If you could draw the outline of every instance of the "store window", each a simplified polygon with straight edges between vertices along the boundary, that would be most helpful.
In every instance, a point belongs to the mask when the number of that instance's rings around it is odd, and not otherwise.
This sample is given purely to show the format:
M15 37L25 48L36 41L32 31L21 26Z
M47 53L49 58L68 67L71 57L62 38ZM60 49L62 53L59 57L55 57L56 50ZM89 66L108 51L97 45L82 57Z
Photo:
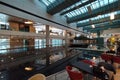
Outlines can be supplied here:
M55 46L62 46L63 45L62 40L63 39L52 39L52 44L53 48Z
M46 47L46 40L44 39L35 39L35 49L44 48Z
M0 39L0 54L6 54L4 53L8 52L8 48L10 48L10 43L9 45L10 40L8 39Z

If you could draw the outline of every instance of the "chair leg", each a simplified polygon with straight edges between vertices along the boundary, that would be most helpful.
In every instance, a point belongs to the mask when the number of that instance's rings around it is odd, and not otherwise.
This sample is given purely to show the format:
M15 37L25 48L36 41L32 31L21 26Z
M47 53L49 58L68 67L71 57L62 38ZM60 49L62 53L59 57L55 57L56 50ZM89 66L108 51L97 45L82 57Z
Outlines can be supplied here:
M67 76L67 80L70 80L69 76Z

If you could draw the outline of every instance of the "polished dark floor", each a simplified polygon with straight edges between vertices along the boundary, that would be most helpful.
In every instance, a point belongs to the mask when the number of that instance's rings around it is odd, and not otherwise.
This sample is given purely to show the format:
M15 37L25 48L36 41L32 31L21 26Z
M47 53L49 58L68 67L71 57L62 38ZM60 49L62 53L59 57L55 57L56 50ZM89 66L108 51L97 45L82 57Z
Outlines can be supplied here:
M0 71L0 80L26 80L31 76L34 74L36 73L34 72L40 71L38 70L42 68L45 66L39 65L39 68L35 68L35 66L32 71L27 71L25 70L25 66L21 65L18 66L16 66L11 68L5 69ZM37 64L37 66L38 66L38 65Z

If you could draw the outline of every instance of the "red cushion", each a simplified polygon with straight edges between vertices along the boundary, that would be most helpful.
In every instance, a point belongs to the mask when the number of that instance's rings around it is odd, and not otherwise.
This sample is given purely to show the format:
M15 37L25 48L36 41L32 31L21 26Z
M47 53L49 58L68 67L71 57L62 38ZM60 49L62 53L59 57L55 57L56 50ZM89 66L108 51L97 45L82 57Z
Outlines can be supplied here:
M82 60L83 62L89 64L89 65L93 65L94 67L95 63L89 60Z
M104 60L110 61L112 58L112 56L107 54L101 54L101 58Z
M113 56L113 61L120 64L120 57L116 56Z

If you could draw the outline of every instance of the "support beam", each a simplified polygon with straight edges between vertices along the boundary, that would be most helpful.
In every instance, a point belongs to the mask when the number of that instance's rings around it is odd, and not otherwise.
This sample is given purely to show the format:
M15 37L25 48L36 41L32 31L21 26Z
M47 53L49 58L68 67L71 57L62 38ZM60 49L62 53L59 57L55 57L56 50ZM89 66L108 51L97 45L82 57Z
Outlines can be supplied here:
M82 28L85 30L89 30L91 29L95 30L97 28L106 28L104 27L111 28L108 26L112 26L119 25L120 24L120 20L112 22L105 22L103 25L102 23L94 26L96 26L96 28L92 28L91 25L87 27Z
M74 10L84 6L93 2L97 0L89 0L87 1L86 2L74 7L68 10L64 11L61 13L59 14L62 15L63 15Z
M115 24L102 27L98 27L93 29L94 28L89 28L87 29L87 28L83 30L87 30L88 33L89 32L94 32L101 31L109 29L118 28L120 28L119 24L120 26L120 22L117 24Z
M93 10L92 13L87 12L76 16L71 18L69 18L67 19L67 23L72 23L77 21L84 20L90 18L95 17L101 14L101 15L104 14L112 12L113 10L116 11L120 9L119 5L120 5L119 1L117 1L108 5L106 5L97 9Z
M116 26L111 26L103 28L104 27L100 28L96 28L94 31L94 29L86 30L89 32L95 32L95 33L99 31L110 30L108 29L112 30L110 29L115 29L120 28L120 26L118 25L114 25Z
M92 21L92 24L95 24L102 23L110 21L110 16L108 16L108 17L97 20L93 20L90 22L91 21L88 21L83 23L79 23L78 22L77 27L82 27L86 26L91 25L91 23ZM119 15L115 15L115 19L113 20L117 20L120 19L120 13Z
M47 12L52 15L53 15L68 7L74 4L79 1L81 0L57 0L49 6L47 8Z

